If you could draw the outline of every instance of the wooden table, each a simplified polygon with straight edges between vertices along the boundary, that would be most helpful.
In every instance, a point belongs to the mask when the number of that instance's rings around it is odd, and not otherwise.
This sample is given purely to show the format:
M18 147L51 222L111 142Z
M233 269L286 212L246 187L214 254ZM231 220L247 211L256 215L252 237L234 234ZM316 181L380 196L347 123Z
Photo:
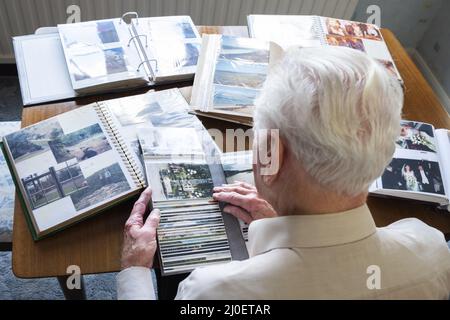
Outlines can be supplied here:
M20 204L16 202L13 233L13 271L16 276L25 278L65 276L67 267L71 265L79 265L82 274L88 274L119 271L120 267L120 257L122 241L123 226L129 214L133 201L128 201L98 216L74 226L60 233L38 242L33 241L25 221ZM405 119L422 121L430 123L437 127L450 129L450 118L421 74L395 36L388 30L383 30L383 35L405 83L405 100L404 115ZM450 214L446 215L429 206L396 199L383 199L370 197L368 203L378 226L384 226L397 220L408 217L416 217L450 235ZM44 105L24 109L23 115L22 126L27 126L47 118L96 101L118 97L125 94L111 94L81 99L76 101ZM247 36L247 27L199 27L201 33L220 33ZM205 118L203 122L207 128L217 128L222 129L239 127L232 124ZM147 90L137 90L128 94L142 93ZM177 86L190 85L193 83L185 83Z

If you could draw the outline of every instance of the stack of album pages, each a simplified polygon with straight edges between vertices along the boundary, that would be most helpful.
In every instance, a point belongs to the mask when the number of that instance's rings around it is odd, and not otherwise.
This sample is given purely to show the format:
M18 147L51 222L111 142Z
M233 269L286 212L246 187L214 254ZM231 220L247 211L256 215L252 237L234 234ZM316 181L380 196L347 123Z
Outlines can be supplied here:
M373 195L388 196L415 200L432 203L450 211L450 173L449 169L450 161L450 140L449 131L444 129L437 129L436 131L432 125L424 123L412 121L402 121L401 126L401 132L396 143L397 147L393 159L386 169L381 177L371 186L370 190Z
M197 114L204 116L222 119L248 125L252 125L252 118L254 102L258 95L266 78L269 60L269 43L261 40L219 35L203 35L201 51L197 71L195 77L190 104Z
M236 256L246 257L246 249L237 220L233 218L233 226L229 227L232 217L228 215L222 216L221 209L218 203L212 200L213 185L219 185L225 182L223 171L220 161L220 152L208 132L197 118L184 111L167 115L168 120L164 126L160 126L141 128L138 132L139 141L142 151L147 180L152 189L153 206L161 211L160 224L158 230L158 238L160 265L162 274L167 275L188 272L199 266L221 263L235 259ZM179 118L191 117L180 123Z
M201 43L200 35L189 16L174 16L143 18L134 13L117 18L59 25L54 33L14 37L13 41L23 100L26 105L71 98L83 95L122 90L156 84L192 79L195 71Z

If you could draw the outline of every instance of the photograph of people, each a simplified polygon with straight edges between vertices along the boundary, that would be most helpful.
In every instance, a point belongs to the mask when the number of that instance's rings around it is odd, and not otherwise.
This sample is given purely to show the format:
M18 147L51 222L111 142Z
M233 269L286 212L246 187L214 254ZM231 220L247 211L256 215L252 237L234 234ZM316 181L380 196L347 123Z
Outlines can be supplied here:
M416 177L414 172L409 165L404 165L402 168L402 176L405 181L406 189L410 191L419 191L418 181Z
M380 41L382 38L380 33L375 25L368 24L359 22L355 22L349 21L330 18L327 18L325 23L328 34L331 35L346 37L345 36L361 38L361 39L376 40Z
M425 160L418 160L394 158L384 172L381 179L383 189L389 189L431 193L438 194L445 194L443 186L443 183L440 171L439 163Z
M431 125L418 122L410 122L402 121L400 135L396 142L397 147L404 149L408 149L424 151L431 152L436 152L436 147L433 128Z

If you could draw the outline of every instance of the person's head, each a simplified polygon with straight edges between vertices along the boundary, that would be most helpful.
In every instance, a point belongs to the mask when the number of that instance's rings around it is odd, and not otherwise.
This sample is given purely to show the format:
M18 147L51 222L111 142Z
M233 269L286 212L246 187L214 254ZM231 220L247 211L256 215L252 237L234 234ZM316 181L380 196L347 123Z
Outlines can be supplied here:
M380 63L360 51L339 47L322 47L318 48L293 48L287 51L282 59L271 69L255 107L254 120L255 136L263 129L278 129L280 137L279 150L279 166L270 174L262 174L269 164L264 165L258 160L254 168L256 186L260 194L270 202L280 214L288 214L301 209L296 205L301 203L326 201L332 195L344 199L365 199L370 184L381 175L385 167L389 164L395 149L395 142L400 130L400 120L403 101L403 92L398 80L390 75ZM254 150L265 143L266 135L261 135L256 141Z
M410 126L406 125L401 127L400 136L404 137L408 135L409 131L411 128Z

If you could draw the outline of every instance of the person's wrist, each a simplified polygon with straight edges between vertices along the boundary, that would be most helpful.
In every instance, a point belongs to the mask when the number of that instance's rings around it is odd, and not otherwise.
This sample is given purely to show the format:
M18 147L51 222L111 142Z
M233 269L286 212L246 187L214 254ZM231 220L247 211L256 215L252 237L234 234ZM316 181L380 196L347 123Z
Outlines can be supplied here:
M124 270L133 267L143 267L151 269L153 266L153 260L152 258L151 262L145 261L135 261L127 259L122 259L121 264L121 270Z

